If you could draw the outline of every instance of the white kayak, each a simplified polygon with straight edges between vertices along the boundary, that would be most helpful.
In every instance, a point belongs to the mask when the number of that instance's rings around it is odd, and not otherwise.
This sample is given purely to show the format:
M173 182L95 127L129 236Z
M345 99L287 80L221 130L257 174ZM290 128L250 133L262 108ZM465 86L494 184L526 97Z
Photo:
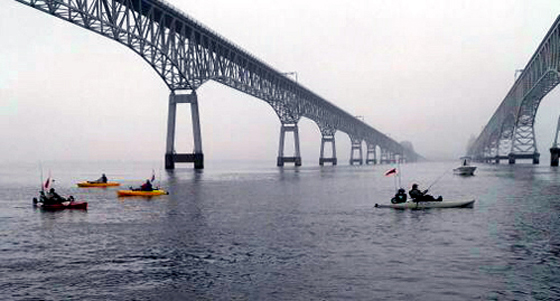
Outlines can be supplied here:
M383 208L406 209L419 209L442 208L473 208L475 200L468 200L466 201L445 201L437 202L439 201L421 202L416 202L408 201L404 203L394 204L375 204L375 208Z

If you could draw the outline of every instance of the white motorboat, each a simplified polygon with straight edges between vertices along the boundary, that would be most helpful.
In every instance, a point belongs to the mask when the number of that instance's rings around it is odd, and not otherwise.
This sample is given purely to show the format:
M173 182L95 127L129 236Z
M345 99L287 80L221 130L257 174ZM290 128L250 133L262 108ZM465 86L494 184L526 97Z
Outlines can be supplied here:
M460 175L468 176L473 175L477 167L475 166L470 165L470 157L463 157L461 158L462 162L462 165L454 169L453 170L455 174Z

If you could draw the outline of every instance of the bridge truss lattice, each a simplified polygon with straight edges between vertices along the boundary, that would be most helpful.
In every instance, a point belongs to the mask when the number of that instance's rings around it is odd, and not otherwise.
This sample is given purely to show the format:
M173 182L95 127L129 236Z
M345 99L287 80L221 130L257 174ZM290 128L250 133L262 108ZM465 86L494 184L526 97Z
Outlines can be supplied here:
M510 163L515 163L515 159L533 159L533 163L538 164L540 155L537 148L534 129L535 118L540 102L560 81L560 15L550 29L504 99L474 143L469 146L468 154L481 161L508 159Z
M15 0L19 2L114 40L126 46L138 54L153 68L174 94L183 91L195 92L201 85L210 80L216 81L267 102L275 111L283 125L297 124L301 117L309 118L318 125L322 133L332 134L337 131L341 131L370 145L376 145L384 150L404 157L410 161L415 161L419 156L392 139L334 105L271 67L166 2L159 0Z

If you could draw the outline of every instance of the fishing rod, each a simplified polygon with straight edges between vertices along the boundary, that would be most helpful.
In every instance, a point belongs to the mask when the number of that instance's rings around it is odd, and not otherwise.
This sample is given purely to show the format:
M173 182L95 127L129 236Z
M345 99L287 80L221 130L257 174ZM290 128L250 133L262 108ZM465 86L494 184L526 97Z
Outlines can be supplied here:
M399 187L402 187L401 178L401 174L402 170L400 168L400 157L398 161L397 159L397 169L398 181Z
M427 191L442 178L448 171L447 170L443 172L445 173L442 173L431 185L430 184L426 190Z

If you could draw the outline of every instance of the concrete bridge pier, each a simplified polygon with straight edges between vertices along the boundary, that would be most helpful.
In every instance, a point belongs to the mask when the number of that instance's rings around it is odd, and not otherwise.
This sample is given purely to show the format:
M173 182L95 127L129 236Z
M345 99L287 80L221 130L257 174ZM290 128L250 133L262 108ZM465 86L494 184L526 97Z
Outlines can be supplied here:
M537 165L540 163L540 153L536 152L535 152L531 154L520 154L510 153L508 156L508 163L511 165L515 164L517 159L532 159L532 164Z
M503 160L509 160L509 156L500 155L496 155L496 156L488 160L489 161L484 163L491 163L493 160L495 164L500 164L500 161Z
M370 163L374 165L377 164L376 155L376 145L367 143L366 160L366 164L369 165ZM370 156L371 154L371 158Z
M551 166L559 166L560 149L558 146L558 134L560 131L560 117L559 117L556 130L555 139L553 145L550 149L551 157Z
M281 126L279 149L277 161L277 166L280 167L284 166L284 163L293 163L297 166L301 166L301 157L300 152L299 139L298 128L297 123L282 123ZM286 132L292 132L294 137L295 151L294 156L288 157L284 155L284 145Z
M323 134L322 136L321 143L320 156L319 161L319 165L322 166L326 163L332 163L333 166L337 165L336 151L335 140L334 134ZM328 158L324 158L324 154L325 144L327 143L331 143L332 149L332 157Z
M351 137L351 148L350 165L354 165L354 163L361 165L363 164L362 140L362 139L357 138L355 137ZM358 152L358 156L356 159L354 155L355 155L356 150Z
M196 91L191 91L191 94L176 94L172 91L169 97L168 122L167 133L167 139L165 159L165 169L175 169L175 162L181 162L194 163L194 169L204 169L203 159L200 124L198 106ZM174 147L176 123L176 108L178 103L190 103L194 142L194 153L176 153Z
M390 155L389 151L386 150L382 148L381 151L380 160L380 164L386 164L391 163L390 159Z
M552 147L551 149L550 147L551 159L551 166L559 166L560 150L560 148L556 147Z

